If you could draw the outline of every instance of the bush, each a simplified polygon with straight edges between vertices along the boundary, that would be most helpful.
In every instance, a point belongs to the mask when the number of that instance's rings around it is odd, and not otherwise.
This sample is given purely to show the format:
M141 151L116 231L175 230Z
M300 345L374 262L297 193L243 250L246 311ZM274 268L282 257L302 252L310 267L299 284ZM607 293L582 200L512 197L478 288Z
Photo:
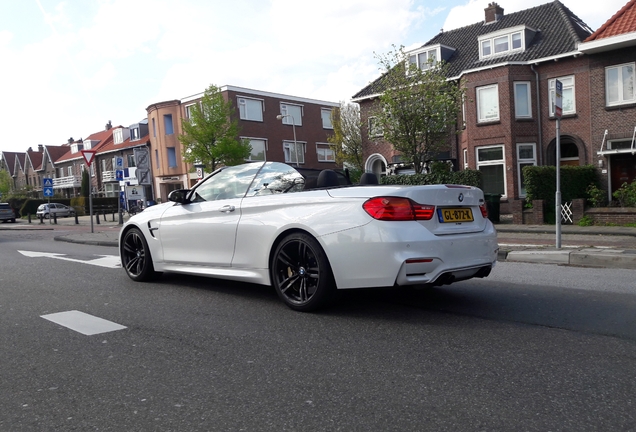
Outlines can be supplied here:
M597 185L590 184L586 190L587 196L587 201L594 207L602 207L607 204L606 193L600 189Z
M383 176L381 179L381 184L386 185L420 185L443 184L457 184L481 187L482 173L477 170L449 171L440 169L428 174L408 174L389 176Z
M620 188L613 193L613 197L617 199L621 207L632 207L636 206L636 181L629 184L623 183Z

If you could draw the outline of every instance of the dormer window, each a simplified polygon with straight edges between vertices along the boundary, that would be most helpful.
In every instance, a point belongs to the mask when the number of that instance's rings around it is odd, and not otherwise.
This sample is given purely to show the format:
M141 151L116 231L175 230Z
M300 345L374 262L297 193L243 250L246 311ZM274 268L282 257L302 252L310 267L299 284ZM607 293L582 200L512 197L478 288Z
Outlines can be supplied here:
M123 143L123 132L122 128L118 128L114 130L113 135L114 144L119 144Z
M140 139L139 128L137 127L131 127L130 130L130 140L133 141L138 140Z
M423 47L408 53L408 59L409 63L417 66L422 70L426 70L437 65L440 60L448 61L456 49L442 45L437 45L435 46Z
M535 31L524 26L519 26L506 29L480 36L479 39L479 51L480 59L487 59L491 57L509 54L519 52L523 52L534 36Z

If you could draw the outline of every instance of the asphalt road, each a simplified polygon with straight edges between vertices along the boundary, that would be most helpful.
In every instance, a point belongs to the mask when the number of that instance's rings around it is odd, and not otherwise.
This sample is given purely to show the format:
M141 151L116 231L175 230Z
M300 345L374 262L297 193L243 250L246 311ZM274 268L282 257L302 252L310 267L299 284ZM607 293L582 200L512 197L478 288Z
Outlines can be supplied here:
M636 430L636 290L633 271L500 262L489 278L464 282L432 290L369 290L345 292L333 307L316 314L295 313L284 306L271 288L201 278L167 275L154 284L132 283L121 269L108 266L115 249L51 241L51 232L0 232L0 365L0 430L225 431L385 431ZM42 315L75 310L118 324L126 328L88 336L43 318ZM52 256L27 256L26 252L59 254Z

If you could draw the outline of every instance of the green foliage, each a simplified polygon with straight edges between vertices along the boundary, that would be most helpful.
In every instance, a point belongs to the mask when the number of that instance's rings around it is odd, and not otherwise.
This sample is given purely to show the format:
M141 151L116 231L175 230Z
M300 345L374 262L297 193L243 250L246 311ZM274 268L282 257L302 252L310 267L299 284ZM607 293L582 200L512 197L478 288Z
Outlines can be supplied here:
M195 104L191 112L191 119L183 119L183 126L184 134L178 137L183 146L183 157L185 161L192 163L200 163L204 165L208 173L215 170L221 165L236 165L244 162L249 156L251 152L251 146L248 140L238 140L238 120L233 119L234 110L231 102L225 100L219 88L211 84L206 90L200 104Z
M361 172L364 170L364 160L362 150L361 125L360 112L358 104L349 104L341 102L340 107L332 110L331 115L331 119L334 133L327 138L331 148L335 153L336 164L348 166Z
M417 174L421 174L427 161L434 160L439 152L448 149L450 138L457 123L457 114L460 110L464 91L457 83L447 81L448 65L442 61L424 70L409 61L409 57L401 46L398 50L394 46L394 50L383 56L376 56L385 72L385 88L373 113L381 128L386 141L391 143L396 150L401 153L404 160L410 162Z
M88 170L83 170L82 173L81 187L81 191L80 193L82 197L88 197L90 193L90 180Z
M11 189L12 183L12 179L8 171L4 170L0 170L0 194L3 196L0 199L0 201L4 201L9 193Z
M636 181L631 183L623 183L620 188L613 193L613 197L617 199L621 207L632 207L636 206Z
M594 185L598 187L599 183L596 169L591 165L584 166L563 166L560 168L561 176L561 192L563 201L568 202L578 198L588 198L587 188L591 185ZM526 200L530 201L537 200L546 200L546 202L554 201L556 189L556 166L527 166L523 168L523 174L525 179L526 195Z
M602 190L595 184L590 184L586 190L588 203L590 203L592 207L603 207L607 204L606 193Z
M581 226L590 226L594 225L594 221L590 216L586 215L579 220L578 225Z
M429 174L421 174L386 176L381 177L381 184L388 185L419 185L442 184L456 184L480 187L482 178L482 172L477 170L449 171L444 171L440 170Z

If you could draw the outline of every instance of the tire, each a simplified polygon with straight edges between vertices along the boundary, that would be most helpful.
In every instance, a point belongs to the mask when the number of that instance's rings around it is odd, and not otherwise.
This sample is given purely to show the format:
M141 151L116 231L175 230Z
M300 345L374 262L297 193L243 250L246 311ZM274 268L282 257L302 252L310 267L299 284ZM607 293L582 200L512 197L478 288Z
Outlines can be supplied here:
M44 219L49 219L50 215L51 214L48 213L44 214Z
M123 238L120 251L121 263L128 276L133 280L141 282L154 280L160 273L155 272L151 256L148 245L141 231L137 228L132 228L126 232Z
M272 283L280 299L293 310L306 312L316 310L326 305L333 297L336 287L332 271L326 255L321 247L315 239L306 233L294 233L285 237L276 247L273 254L270 268Z

